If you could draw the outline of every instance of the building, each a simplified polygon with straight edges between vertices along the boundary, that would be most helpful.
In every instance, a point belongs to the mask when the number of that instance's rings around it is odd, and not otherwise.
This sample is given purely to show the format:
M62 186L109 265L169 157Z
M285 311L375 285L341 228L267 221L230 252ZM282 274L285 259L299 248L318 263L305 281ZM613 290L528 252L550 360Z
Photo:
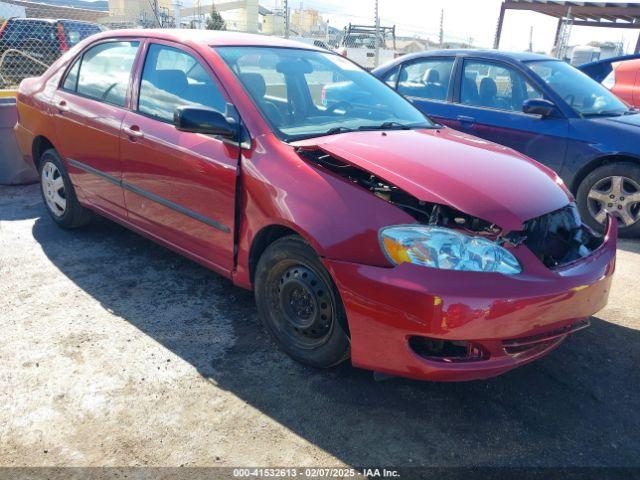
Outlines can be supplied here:
M304 9L301 7L292 11L290 20L291 28L302 35L307 34L326 34L327 31L328 23L324 21L320 14L317 10L308 8Z
M109 18L103 21L103 23L128 25L132 26L159 27L169 27L174 25L175 21L173 15L173 0L109 0Z

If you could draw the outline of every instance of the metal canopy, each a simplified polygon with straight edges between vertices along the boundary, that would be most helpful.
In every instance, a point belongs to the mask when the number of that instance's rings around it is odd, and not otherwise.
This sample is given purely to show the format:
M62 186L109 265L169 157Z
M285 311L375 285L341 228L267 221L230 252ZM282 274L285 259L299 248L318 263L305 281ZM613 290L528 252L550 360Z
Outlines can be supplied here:
M498 48L501 34L505 10L526 10L541 13L558 19L558 32L563 21L571 9L572 25L577 26L587 26L613 28L629 28L640 29L640 3L583 2L577 1L533 0L504 0L501 7L494 44L494 48ZM640 53L640 34L635 49L635 53Z

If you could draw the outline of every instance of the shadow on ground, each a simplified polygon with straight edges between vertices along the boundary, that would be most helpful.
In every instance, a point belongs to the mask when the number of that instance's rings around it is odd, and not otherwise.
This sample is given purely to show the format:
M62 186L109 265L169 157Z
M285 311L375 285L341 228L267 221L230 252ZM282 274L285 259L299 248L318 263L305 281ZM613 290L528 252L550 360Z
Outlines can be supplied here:
M71 232L59 230L38 206L33 234L47 256L64 274L103 305L193 365L203 375L305 439L350 465L505 465L516 466L599 465L640 465L640 332L594 318L592 328L572 338L545 359L492 380L457 384L424 383L398 379L375 383L370 373L345 365L326 371L316 371L299 365L277 351L258 321L251 293L235 287L217 275L104 219L84 229ZM201 332L216 319L210 312L225 312L235 331L236 341L221 359L214 360L202 346ZM197 302L198 306L192 318L177 318L168 307L174 302Z

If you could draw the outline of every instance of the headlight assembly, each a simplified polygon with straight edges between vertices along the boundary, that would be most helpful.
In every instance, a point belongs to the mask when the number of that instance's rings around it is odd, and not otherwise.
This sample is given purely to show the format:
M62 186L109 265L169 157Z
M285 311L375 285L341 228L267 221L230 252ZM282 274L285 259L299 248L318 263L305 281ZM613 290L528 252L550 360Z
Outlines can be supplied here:
M388 259L394 264L410 263L439 269L448 270L502 273L508 275L521 273L521 268L516 258L508 251L495 242L479 237L473 237L452 229L434 226L404 225L387 227L380 230L379 235L380 244Z

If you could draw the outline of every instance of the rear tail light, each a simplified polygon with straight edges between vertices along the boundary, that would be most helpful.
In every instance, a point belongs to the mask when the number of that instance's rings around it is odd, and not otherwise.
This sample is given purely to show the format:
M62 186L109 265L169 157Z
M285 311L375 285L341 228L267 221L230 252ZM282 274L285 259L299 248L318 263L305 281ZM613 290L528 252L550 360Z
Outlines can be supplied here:
M0 27L0 39L1 41L3 37L8 25L9 20L5 20Z
M68 45L66 39L64 28L64 26L60 23L58 23L56 32L61 52L64 52L68 50Z

